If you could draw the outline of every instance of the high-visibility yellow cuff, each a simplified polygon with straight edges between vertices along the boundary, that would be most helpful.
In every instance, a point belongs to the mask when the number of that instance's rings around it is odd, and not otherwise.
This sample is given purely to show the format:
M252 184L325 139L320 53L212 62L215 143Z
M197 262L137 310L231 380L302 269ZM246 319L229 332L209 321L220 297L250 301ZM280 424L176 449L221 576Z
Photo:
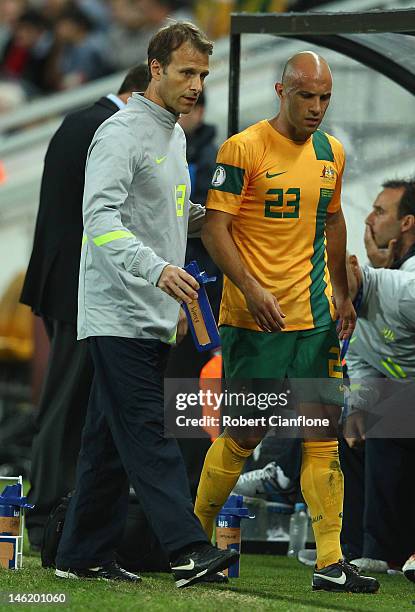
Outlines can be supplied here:
M390 373L392 377L397 378L399 378L399 375L388 365L386 361L382 360L384 361L381 362L385 369Z
M406 374L399 364L395 363L391 358L386 358L388 359L381 361L382 364L385 368L393 377L398 378L406 378L407 376Z
M176 343L177 331L177 329L170 337L167 342L169 343L167 344L172 344Z
M108 243L119 239L130 238L136 237L131 232L124 230L115 230L117 231L112 231L97 237L92 240L96 246L102 246Z

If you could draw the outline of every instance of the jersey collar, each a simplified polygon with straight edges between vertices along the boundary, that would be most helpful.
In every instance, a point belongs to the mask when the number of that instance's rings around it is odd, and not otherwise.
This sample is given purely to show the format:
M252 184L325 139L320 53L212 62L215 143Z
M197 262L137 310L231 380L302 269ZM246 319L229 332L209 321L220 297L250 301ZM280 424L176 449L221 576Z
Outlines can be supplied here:
M127 107L137 106L143 109L146 108L152 117L161 125L169 129L173 129L176 125L177 117L172 113L166 109L146 98L141 93L133 92L132 96L127 103Z

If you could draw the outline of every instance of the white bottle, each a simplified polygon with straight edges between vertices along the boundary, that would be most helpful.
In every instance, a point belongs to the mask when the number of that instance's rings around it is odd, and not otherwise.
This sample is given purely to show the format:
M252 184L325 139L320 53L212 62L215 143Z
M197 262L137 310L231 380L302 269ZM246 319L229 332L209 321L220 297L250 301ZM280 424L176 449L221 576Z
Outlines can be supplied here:
M295 506L294 512L291 516L289 530L289 542L287 556L296 558L300 550L304 549L306 544L308 531L308 518L306 510L306 505L303 503L296 503Z

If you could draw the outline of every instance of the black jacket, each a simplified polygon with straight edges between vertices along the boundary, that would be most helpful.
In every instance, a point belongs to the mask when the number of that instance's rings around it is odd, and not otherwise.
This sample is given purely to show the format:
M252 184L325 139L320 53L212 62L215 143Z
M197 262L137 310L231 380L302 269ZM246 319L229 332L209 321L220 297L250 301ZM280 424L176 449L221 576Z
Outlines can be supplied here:
M68 115L52 138L45 157L44 168L41 186L39 207L36 224L33 248L20 301L30 306L36 314L75 324L77 317L77 306L79 263L83 230L82 211L85 166L88 149L97 128L119 109L109 98L103 97L91 106Z
M187 159L192 182L191 198L193 202L205 204L207 193L211 185L212 178L216 165L217 146L215 142L216 134L216 127L212 125L202 123L192 134L186 135L187 145Z

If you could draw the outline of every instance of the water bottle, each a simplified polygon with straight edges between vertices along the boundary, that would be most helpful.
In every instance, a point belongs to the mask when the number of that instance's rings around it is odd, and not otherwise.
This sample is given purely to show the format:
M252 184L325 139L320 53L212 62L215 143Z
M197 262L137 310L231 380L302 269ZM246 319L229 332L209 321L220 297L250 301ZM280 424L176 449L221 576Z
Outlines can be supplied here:
M198 296L197 300L193 300L190 304L183 302L183 307L187 317L190 329L196 348L199 352L215 349L219 347L221 343L217 325L213 314L205 288L205 284L216 281L216 276L208 277L205 271L201 272L196 261L192 261L183 268L199 282Z
M294 513L291 515L289 529L289 542L287 556L296 558L300 550L304 549L307 540L308 528L308 518L306 510L306 505L303 503L296 503L295 506Z

